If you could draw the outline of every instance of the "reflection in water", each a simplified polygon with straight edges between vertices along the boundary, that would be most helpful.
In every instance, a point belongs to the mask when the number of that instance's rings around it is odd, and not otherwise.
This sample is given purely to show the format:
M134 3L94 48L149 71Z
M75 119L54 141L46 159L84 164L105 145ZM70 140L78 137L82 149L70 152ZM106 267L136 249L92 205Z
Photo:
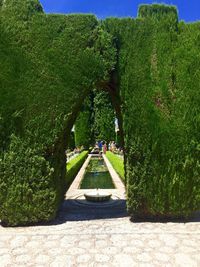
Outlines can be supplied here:
M114 189L115 187L113 183L112 179L108 170L105 164L103 159L91 159L91 160L88 166L85 174L83 179L81 183L80 189L97 189L95 188L104 189Z

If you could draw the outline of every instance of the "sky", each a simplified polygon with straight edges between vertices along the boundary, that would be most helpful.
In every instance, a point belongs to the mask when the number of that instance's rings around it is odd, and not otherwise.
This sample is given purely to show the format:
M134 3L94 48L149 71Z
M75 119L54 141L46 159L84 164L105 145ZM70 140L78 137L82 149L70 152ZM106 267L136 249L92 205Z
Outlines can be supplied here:
M187 22L191 22L195 21L200 20L200 0L151 0L153 1L145 0L40 0L46 13L60 13L64 14L77 13L91 13L96 15L100 19L104 19L104 18L113 16L118 17L137 17L137 11L139 4L163 3L170 4L177 6L179 13L179 19Z

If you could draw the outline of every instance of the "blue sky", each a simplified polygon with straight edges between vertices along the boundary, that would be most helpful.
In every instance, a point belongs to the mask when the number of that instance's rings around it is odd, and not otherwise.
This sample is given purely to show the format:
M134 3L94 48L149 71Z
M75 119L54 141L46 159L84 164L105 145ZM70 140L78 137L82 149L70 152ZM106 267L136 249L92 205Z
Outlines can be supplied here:
M178 7L180 20L193 21L200 20L200 0L165 0L161 1L157 0L158 1L140 0L40 0L46 13L61 13L65 14L74 13L91 13L95 14L98 18L102 19L109 16L126 17L128 16L135 17L137 16L137 10L139 5L145 3L145 4L150 3L163 3L176 5Z

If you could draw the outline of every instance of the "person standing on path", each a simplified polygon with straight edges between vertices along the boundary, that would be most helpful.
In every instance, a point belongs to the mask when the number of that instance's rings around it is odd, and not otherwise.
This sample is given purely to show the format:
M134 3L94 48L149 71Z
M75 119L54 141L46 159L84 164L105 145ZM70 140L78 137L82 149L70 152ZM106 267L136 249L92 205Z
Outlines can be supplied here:
M106 154L107 150L107 148L106 141L103 146L103 153Z
M103 144L102 146L102 141L99 141L98 144L100 153L101 151L102 153L102 148Z

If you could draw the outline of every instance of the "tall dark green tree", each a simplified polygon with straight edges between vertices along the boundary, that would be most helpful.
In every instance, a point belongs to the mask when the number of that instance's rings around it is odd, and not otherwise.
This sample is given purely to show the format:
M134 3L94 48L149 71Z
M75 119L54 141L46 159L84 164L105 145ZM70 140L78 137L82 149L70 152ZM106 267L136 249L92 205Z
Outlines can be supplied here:
M103 140L107 142L114 140L115 140L115 116L116 118L115 112L111 103L111 101L110 97L108 93L103 91L101 92L95 91L94 104L94 122L93 126L94 136L95 140Z
M81 108L81 110L75 124L75 145L79 147L82 146L87 149L92 145L93 145L93 141L92 122L92 111L93 113L92 106L93 105L92 103L93 99L91 93L85 100Z

